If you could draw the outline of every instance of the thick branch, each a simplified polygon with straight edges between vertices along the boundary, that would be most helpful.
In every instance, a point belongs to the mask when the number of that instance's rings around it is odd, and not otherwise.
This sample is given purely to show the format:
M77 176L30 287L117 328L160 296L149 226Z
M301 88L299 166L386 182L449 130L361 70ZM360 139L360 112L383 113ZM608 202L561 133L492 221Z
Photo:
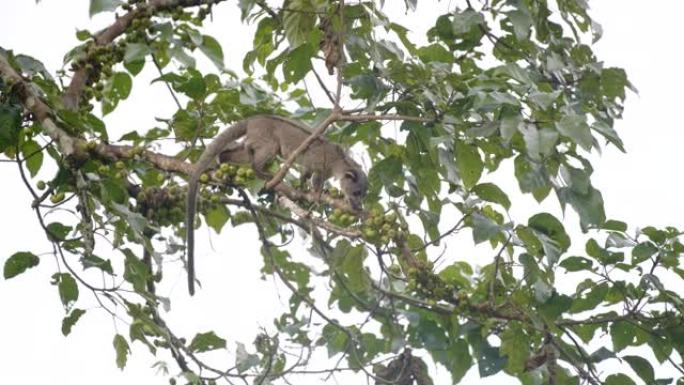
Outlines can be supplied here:
M16 91L19 96L23 106L34 115L36 121L42 126L44 131L59 147L61 152L65 155L72 155L75 151L75 140L62 129L58 127L52 116L52 112L49 107L42 101L35 91L14 69L4 56L0 56L0 77Z

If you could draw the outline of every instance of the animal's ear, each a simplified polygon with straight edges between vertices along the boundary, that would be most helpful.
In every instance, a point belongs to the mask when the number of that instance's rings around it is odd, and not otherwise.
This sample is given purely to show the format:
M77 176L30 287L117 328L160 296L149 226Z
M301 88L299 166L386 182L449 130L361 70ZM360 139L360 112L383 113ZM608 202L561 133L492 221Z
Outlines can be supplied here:
M347 170L345 173L345 177L350 179L355 182L357 181L358 175L357 175L355 170Z

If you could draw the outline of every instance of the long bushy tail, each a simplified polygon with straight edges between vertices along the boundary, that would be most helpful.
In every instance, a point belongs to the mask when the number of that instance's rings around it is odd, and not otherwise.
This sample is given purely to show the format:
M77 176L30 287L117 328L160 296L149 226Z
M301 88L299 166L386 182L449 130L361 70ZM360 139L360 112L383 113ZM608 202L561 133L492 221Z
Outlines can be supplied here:
M194 222L200 178L203 172L208 169L218 156L224 149L230 143L245 135L246 133L249 120L243 120L231 126L222 132L207 146L195 165L189 177L186 206L186 234L187 256L188 287L190 295L194 295L194 283L195 279L194 264Z

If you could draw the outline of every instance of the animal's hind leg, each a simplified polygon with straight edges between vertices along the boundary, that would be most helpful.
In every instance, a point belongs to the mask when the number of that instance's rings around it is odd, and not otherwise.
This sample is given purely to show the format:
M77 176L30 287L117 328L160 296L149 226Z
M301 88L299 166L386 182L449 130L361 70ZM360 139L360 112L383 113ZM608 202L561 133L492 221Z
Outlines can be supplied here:
M272 143L256 146L246 146L248 154L250 158L250 162L256 175L260 178L267 180L271 179L272 176L266 169L267 164L274 158L278 152L278 148L276 143Z
M252 164L252 158L248 148L242 143L239 143L234 146L226 149L219 154L219 161L222 163L226 162L236 164Z

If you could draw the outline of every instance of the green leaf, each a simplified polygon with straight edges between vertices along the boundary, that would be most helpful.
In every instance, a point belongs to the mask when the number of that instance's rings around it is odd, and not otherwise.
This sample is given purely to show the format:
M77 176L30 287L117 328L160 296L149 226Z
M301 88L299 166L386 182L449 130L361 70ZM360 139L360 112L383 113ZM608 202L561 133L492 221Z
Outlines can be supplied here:
M538 161L542 160L542 156L548 156L552 154L558 141L559 136L557 132L549 129L543 129L539 130L535 125L529 124L522 124L518 129L523 134L523 138L525 142L526 150L531 159Z
M112 76L111 83L110 96L114 95L118 98L122 100L127 98L130 94L132 87L132 79L130 75L124 72L117 72Z
M634 266L652 257L656 253L658 252L658 248L651 242L642 242L635 246L632 250L632 262Z
M299 0L293 0L288 3L288 8L291 12L285 12L283 16L283 25L285 33L291 47L297 47L306 43L309 39L317 23L316 11L320 10L314 6L315 1Z
M8 147L14 147L18 141L21 122L21 109L12 106L0 105L0 152L2 152Z
M486 201L495 203L499 204L505 208L510 210L511 203L507 195L496 185L492 183L483 183L475 186L472 191L480 198Z
M224 70L224 55L220 43L214 38L208 35L202 35L202 42L199 46L200 51L206 55L212 62L216 66L218 70Z
M450 265L439 271L438 275L447 283L461 287L471 287L471 277L473 273L472 267L468 263L464 262L455 262Z
M63 319L61 331L64 336L68 336L71 332L72 329L75 324L86 311L81 309L75 308L70 313L70 314Z
M128 344L125 338L121 334L116 334L113 341L113 345L115 349L116 353L116 364L119 369L123 369L125 366L127 361L127 357L130 353L130 349Z
M47 225L47 231L49 236L51 240L56 241L65 241L66 237L71 231L72 227L64 225L58 222L54 222Z
M572 327L573 331L577 334L584 343L589 343L593 339L595 334L597 330L601 325L597 324L587 324L583 325L573 325Z
M585 195L589 193L591 186L590 173L582 169L571 167L567 165L560 166L560 172L564 182L570 188L573 193L580 195Z
M191 140L195 137L198 126L199 119L195 112L190 112L184 109L179 109L181 110L177 110L173 117L172 124L173 130L175 135L177 139L182 140Z
M19 54L14 57L15 61L20 67L22 72L29 78L36 74L41 74L44 78L52 80L52 78L42 62L32 57L27 55Z
M128 98L133 85L131 76L127 73L123 72L115 72L106 84L103 93L102 107L103 115L108 114L114 110L120 101Z
M582 257L576 256L565 258L560 262L560 266L564 268L570 272L575 272L585 270L592 270L593 265L593 261L589 259Z
M124 63L128 64L136 62L144 62L145 57L152 52L150 47L146 44L138 43L127 43L126 46L124 56Z
M361 245L353 246L346 240L342 240L336 244L330 259L334 262L336 271L345 279L345 284L348 290L357 293L364 293L370 288L371 280L364 266L364 262L367 256L366 248Z
M608 220L603 224L602 229L615 231L622 232L626 232L627 230L627 224L621 221L613 220Z
M593 288L585 295L581 298L575 299L570 310L571 313L579 313L585 311L594 309L604 300L610 289L606 283L597 286Z
M472 221L472 230L474 242L477 244L488 240L500 232L501 228L498 224L488 217L475 212L471 217Z
M92 17L96 14L103 12L114 11L119 6L123 4L123 1L119 0L90 0L89 16Z
M452 22L452 30L454 34L460 35L465 34L470 32L474 29L479 29L480 25L484 24L484 19L483 15L476 11L472 9L467 9L459 13L455 13Z
M623 356L622 359L624 359L644 382L647 384L653 384L655 381L654 370L652 366L649 361L641 357L637 356Z
M478 358L478 367L480 376L485 377L493 375L499 372L506 366L507 360L506 356L502 356L498 348L487 345L482 348Z
M40 145L32 140L26 140L22 146L21 150L25 160L26 166L29 171L31 177L33 177L37 174L40 169L42 165L44 156Z
M38 265L40 260L37 256L32 253L28 252L17 252L8 258L4 264L3 275L5 279L9 279L14 277L22 273L28 269L34 267Z
M329 358L334 356L339 353L344 351L347 349L348 339L348 335L334 325L327 323L324 327L322 333L321 340L326 346Z
M52 285L56 284L58 286L58 290L61 301L65 307L69 307L74 302L78 299L79 293L78 286L75 280L71 274L67 273L55 273L52 277Z
M563 225L553 215L546 213L541 213L535 215L528 220L528 227L536 231L536 235L542 245L545 254L548 260L550 265L555 264L562 253L568 249L571 243L570 238L565 231Z
M591 150L593 142L593 137L586 121L586 116L582 115L564 115L560 121L556 123L556 127L561 134L569 138L587 151Z
M538 201L542 200L547 196L550 191L550 186L548 182L548 177L542 166L540 164L528 161L524 155L519 155L514 159L515 175L522 192L529 193L531 192Z
M124 279L132 284L136 292L143 293L146 291L146 286L147 282L150 277L150 271L149 266L140 259L129 249L123 249L125 257L124 266Z
M528 97L530 101L540 107L544 110L548 109L558 98L562 91L555 91L550 93L542 92L534 92L530 93Z
M312 67L311 58L315 55L316 51L311 44L303 44L291 51L287 56L282 68L285 81L291 83L295 83L303 79L308 72L311 71Z
M218 336L212 331L209 332L196 334L189 346L188 349L193 352L204 352L219 349L224 349L226 346L226 341Z
M85 41L91 38L92 37L92 33L90 31L86 30L77 30L76 35L77 39L80 41Z
M417 55L424 63L437 62L452 64L454 60L453 54L446 49L442 45L434 43L428 46L422 47L417 50Z
M458 384L472 365L472 358L469 351L469 347L467 343L464 339L460 338L454 343L450 345L449 352L449 361L446 365L449 369L453 384Z
M618 352L629 346L633 344L636 337L636 333L635 326L628 322L624 321L618 321L613 323L610 327L610 334L612 339L614 350Z
M621 139L617 133L612 126L607 123L601 121L597 121L592 124L591 128L600 133L605 139L616 147L622 152L625 153L624 145Z
M501 335L501 353L507 357L507 369L513 373L520 374L524 371L526 359L529 357L530 353L529 348L530 342L519 323L516 322L511 324Z
M533 21L529 13L525 12L521 10L515 10L508 13L508 18L513 26L513 29L516 37L520 40L526 39L530 32L533 24Z
M138 61L127 62L129 63L124 63L124 66L129 73L134 76L140 73L143 69L145 65L145 60L136 60Z
M463 182L465 188L470 189L475 186L475 185L480 178L484 167L484 164L481 158L477 147L473 145L465 143L461 141L457 141L455 146L456 158L456 164Z
M95 255L87 255L83 257L81 261L85 269L93 267L101 270L111 275L114 275L113 268L110 260L105 260Z
M554 320L558 319L561 315L570 309L573 303L572 299L568 296L564 295L554 292L543 304L539 306L539 311L546 319L550 320Z
M101 188L102 186L103 197L107 200L120 204L126 203L129 197L128 192L120 179L107 178L102 180Z
M601 227L606 218L602 195L599 191L590 186L587 194L580 194L567 187L564 187L557 190L559 200L564 205L569 203L578 214L580 218L580 224L584 232L591 227Z
M221 229L227 222L230 218L230 212L225 205L217 205L209 210L206 214L206 223L218 233L220 233Z
M613 374L607 377L603 383L605 385L636 385L634 381L631 378L624 374L618 373L620 374Z
M598 349L589 356L589 361L593 363L598 363L605 360L613 358L617 358L616 357L615 353L605 347L601 347Z
M622 68L606 68L601 73L601 85L604 92L605 96L612 99L616 98L625 99L625 88L629 86L626 73Z
M426 348L428 350L443 350L447 348L448 339L446 335L446 331L429 313L420 311L417 318L407 329L409 336L409 341L418 346Z
M201 101L206 97L207 92L207 88L206 83L200 72L196 70L192 69L188 69L188 77L174 83L174 88L177 90L182 92L189 97L194 100Z

